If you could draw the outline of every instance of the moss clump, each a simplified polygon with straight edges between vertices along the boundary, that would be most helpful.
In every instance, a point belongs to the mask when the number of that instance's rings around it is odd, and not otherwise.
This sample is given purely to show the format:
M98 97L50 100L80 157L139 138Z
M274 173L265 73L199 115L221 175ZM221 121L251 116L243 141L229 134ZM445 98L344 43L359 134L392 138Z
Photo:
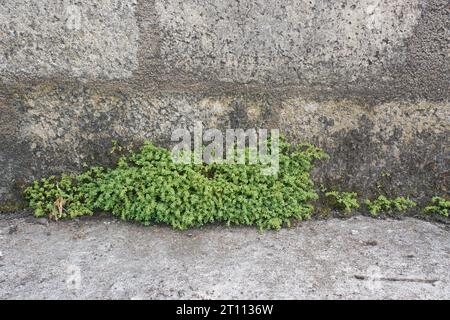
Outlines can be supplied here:
M10 200L6 200L8 201L1 202L0 205L0 213L8 213L17 211L25 208L26 207L26 203Z
M173 162L170 151L147 143L137 152L121 157L115 168L93 167L81 175L73 176L64 175L59 179L52 177L35 182L25 190L25 195L36 216L48 216L54 219L67 218L91 214L96 210L110 212L115 216L125 220L136 221L146 225L153 223L164 223L178 229L201 226L208 223L221 222L233 225L255 225L262 229L278 229L284 225L289 225L293 219L301 220L309 217L313 210L310 202L318 198L310 175L314 160L327 158L325 153L311 145L302 145L294 147L282 142L280 146L279 169L277 175L262 175L262 169L266 167L261 164L228 164L224 163L204 164L180 164Z

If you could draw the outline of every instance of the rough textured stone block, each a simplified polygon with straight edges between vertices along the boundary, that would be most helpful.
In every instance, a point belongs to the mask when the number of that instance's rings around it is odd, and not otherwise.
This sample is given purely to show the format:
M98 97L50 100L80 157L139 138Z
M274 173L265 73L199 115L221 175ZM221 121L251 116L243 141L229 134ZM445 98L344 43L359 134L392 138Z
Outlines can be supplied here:
M189 127L201 119L206 127L229 128L277 128L292 141L309 141L324 147L332 157L315 174L317 181L369 195L384 192L424 197L448 192L450 166L449 151L450 106L449 99L450 67L448 36L448 0L345 0L340 1L298 0L242 0L238 1L206 0L0 0L0 202L18 195L21 188L35 177L66 171L81 171L83 163L112 163L109 151L112 139L136 145L146 139L168 146L171 132L179 127Z
M9 0L0 2L0 73L9 76L55 77L76 77L82 79L120 79L129 77L138 66L137 59L139 32L135 14L136 0L84 0L80 1L60 0Z

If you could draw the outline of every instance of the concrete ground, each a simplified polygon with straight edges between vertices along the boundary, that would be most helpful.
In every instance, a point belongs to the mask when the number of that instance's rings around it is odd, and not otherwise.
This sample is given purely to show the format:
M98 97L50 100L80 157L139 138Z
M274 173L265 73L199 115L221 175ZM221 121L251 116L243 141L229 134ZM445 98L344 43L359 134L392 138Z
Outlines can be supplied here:
M182 232L175 231L163 226L144 227L103 217L96 217L48 224L46 220L36 219L25 213L0 214L0 299L101 299L236 299L365 299L450 299L450 229L448 225L432 223L409 218L402 220L378 220L360 216L346 220L308 221L278 232L260 232L253 228L214 226Z

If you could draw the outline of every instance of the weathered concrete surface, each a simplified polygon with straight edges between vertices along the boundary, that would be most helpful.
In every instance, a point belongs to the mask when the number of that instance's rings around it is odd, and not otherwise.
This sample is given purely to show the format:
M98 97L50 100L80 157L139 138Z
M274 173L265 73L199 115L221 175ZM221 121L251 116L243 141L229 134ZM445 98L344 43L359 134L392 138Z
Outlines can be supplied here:
M448 2L444 0L371 0L357 1L247 0L235 2L225 2L218 0L159 1L114 0L102 1L45 0L37 2L30 0L3 0L0 9L0 74L2 82L20 82L24 79L55 79L59 81L72 78L84 81L117 79L141 87L232 87L248 84L268 88L276 86L301 86L306 93L314 89L322 95L326 92L336 95L388 96L436 99L448 98L448 85L449 75L447 25L448 15Z
M2 80L7 81L14 75L22 76L43 77L59 76L64 77L71 76L85 79L94 78L116 79L129 77L137 67L137 56L139 31L136 20L135 12L136 0L106 1L102 0L76 1L60 1L50 0L44 1L22 0L0 2L0 34L2 35L0 45L0 74L4 75Z
M106 298L117 299L231 299L235 298L256 299L450 299L450 230L447 226L411 219L397 220L376 220L365 217L357 217L347 220L333 220L304 222L290 229L261 233L252 228L227 228L216 226L185 232L177 232L165 227L144 227L103 218L91 218L78 221L52 223L48 225L27 215L0 215L0 299L102 299Z
M252 81L284 84L341 81L340 76L353 81L367 71L374 72L382 65L386 55L393 55L389 58L400 60L405 57L393 56L395 49L402 46L402 41L410 36L418 23L423 8L418 0L408 1L271 1L261 0L232 3L219 0L211 1L188 1L182 4L176 0L156 1L156 10L160 18L160 25L162 29L161 44L161 54L169 67L190 74L197 74L215 78L220 81L248 83Z
M331 160L319 166L316 172L317 180L328 186L341 186L367 195L384 193L392 195L409 195L419 200L437 194L447 194L450 190L450 147L449 143L450 129L450 106L446 104L432 104L423 102L413 103L404 103L394 102L379 104L369 108L360 104L353 104L348 101L314 103L316 102L300 99L286 99L282 104L279 127L285 128L290 141L309 141L324 148L332 156Z
M449 100L450 66L448 39L448 2L444 0L291 1L247 0L233 2L197 0L180 1L140 0L79 1L65 0L2 0L0 6L0 201L17 197L22 186L33 178L66 170L80 170L82 162L109 163L108 149L112 139L137 144L146 138L165 145L174 129L202 120L206 127L233 128L265 127L278 128L293 141L308 140L326 148L333 160L317 171L318 181L371 195L379 191L378 184L394 193L408 194L419 198L448 192L450 167L449 154L450 107Z
M18 190L27 182L34 178L52 173L81 170L83 163L110 163L114 160L109 152L113 138L125 144L138 144L147 139L167 146L174 129L183 127L192 128L195 121L202 121L206 128L280 128L290 141L300 142L309 141L322 147L331 155L331 160L320 165L315 173L316 181L330 187L339 186L344 189L357 191L361 196L371 196L385 191L392 195L408 195L419 200L428 200L432 195L449 193L450 149L448 139L450 128L450 108L447 103L407 102L380 103L371 107L351 100L336 100L319 101L266 93L220 93L164 92L147 94L133 89L119 91L85 87L60 86L38 86L16 91L8 100L13 106L0 102L0 130L4 135L0 137L0 155L2 159L2 168L0 196L6 199L12 194L18 194Z

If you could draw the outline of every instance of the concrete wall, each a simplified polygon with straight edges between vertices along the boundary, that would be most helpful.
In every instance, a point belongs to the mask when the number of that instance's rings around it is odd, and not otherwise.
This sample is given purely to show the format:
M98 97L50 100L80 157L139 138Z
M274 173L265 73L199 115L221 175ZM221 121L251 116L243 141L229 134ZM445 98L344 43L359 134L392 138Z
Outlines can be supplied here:
M166 145L173 130L202 119L206 127L231 128L261 127L278 128L292 141L310 141L325 148L333 158L316 172L317 181L371 195L385 188L390 193L401 193L419 197L448 192L450 175L449 142L450 113L449 94L450 75L448 22L449 6L447 0L362 0L358 1L248 0L232 1L212 0L1 0L0 9L0 202L14 197L23 184L36 177L68 170L79 171L83 162L109 162L107 151L112 139L137 144L146 138Z

